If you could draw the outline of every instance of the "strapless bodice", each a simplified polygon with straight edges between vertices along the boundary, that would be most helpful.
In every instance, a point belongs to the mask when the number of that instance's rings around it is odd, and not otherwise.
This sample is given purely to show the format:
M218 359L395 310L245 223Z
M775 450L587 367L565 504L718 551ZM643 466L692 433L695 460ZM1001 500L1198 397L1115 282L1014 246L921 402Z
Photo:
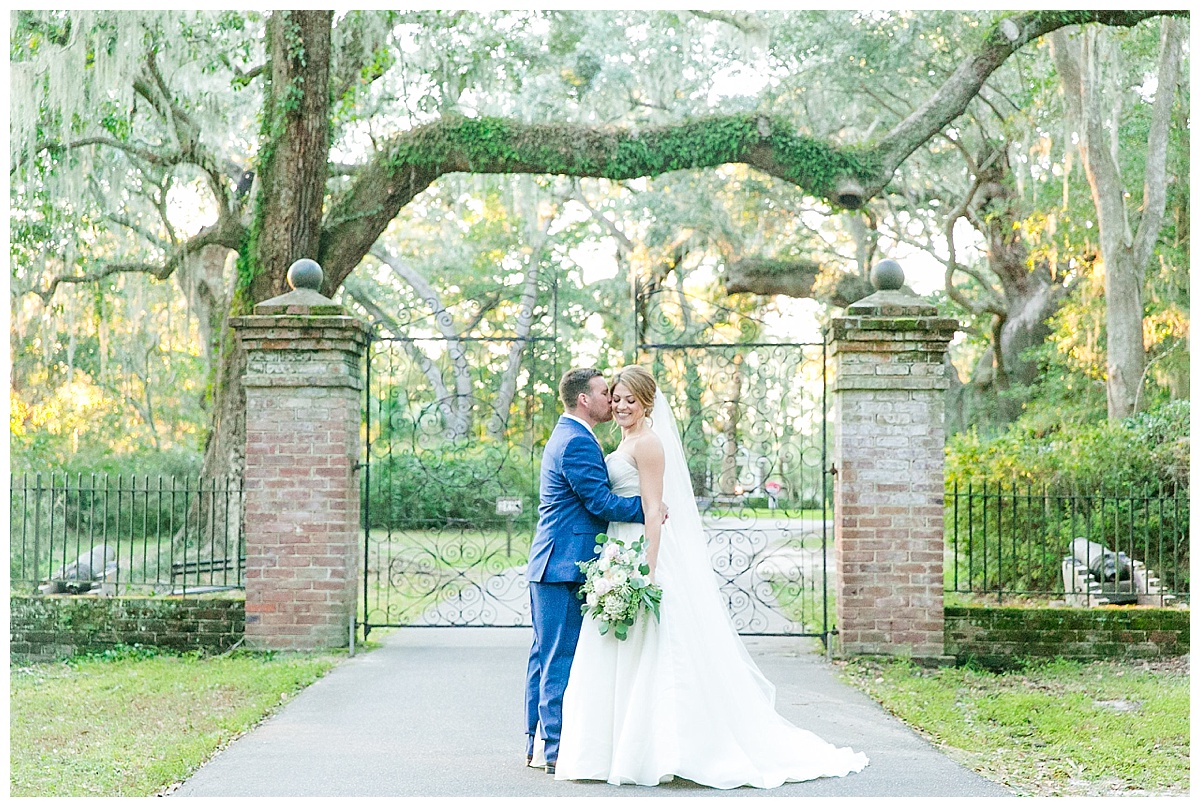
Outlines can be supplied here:
M614 494L624 497L631 497L640 495L640 479L638 471L631 459L617 451L606 456L606 463L610 485Z

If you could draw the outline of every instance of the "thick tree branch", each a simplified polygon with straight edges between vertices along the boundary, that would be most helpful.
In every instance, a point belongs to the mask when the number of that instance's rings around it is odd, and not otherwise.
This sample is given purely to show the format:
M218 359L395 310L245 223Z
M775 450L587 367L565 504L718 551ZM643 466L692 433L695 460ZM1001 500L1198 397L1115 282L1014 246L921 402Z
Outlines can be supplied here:
M948 214L944 228L948 254L948 259L945 263L945 289L949 297L966 310L976 314L991 313L1002 320L1007 317L1007 310L990 285L980 276L969 268L961 266L957 261L954 231L957 221L966 215L980 185L981 177L975 173L968 189L963 198L955 208ZM984 296L982 302L972 302L954 285L954 275L959 272L966 274L976 280L982 288ZM969 155L965 155L972 164ZM996 334L1000 333L997 325Z
M796 133L790 123L752 114L697 119L674 125L638 129L566 124L531 124L491 118L449 118L411 130L393 139L356 177L350 190L326 219L320 260L337 283L349 273L402 207L441 175L456 172L483 173L548 173L619 180L732 163L745 163L823 196L834 199L843 183L873 173L871 166L852 151L842 151L823 142Z
M988 77L1016 50L1044 35L1069 25L1097 23L1128 28L1146 19L1164 14L1185 15L1186 11L1108 10L1054 10L1023 13L1004 18L988 33L981 47L962 62L940 89L880 141L877 148L879 167L878 185L868 184L865 188L868 197L878 192L904 160L938 131L958 117L977 94Z
M707 11L691 10L688 12L699 18L722 22L731 26L744 33L759 36L765 36L769 31L767 24L750 12Z
M818 262L806 260L776 260L756 258L746 258L726 264L723 281L727 294L747 293L817 299L828 304L843 308L871 294L874 290L870 283L855 274L840 271L832 274L832 284L821 278L822 268Z

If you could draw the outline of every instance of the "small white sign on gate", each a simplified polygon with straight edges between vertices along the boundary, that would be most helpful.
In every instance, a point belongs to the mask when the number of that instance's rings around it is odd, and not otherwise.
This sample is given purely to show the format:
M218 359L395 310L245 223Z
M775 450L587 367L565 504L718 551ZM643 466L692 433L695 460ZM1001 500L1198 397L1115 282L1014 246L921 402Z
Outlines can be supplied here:
M497 497L496 502L496 515L520 515L523 511L523 500L519 497Z

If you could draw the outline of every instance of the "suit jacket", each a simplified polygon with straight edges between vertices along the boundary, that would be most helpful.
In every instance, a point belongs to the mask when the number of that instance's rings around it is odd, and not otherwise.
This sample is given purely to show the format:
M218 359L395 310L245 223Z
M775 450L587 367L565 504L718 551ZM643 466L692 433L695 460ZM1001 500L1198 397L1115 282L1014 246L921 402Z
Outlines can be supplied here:
M543 454L540 481L539 521L530 551L527 578L530 582L581 582L585 579L575 562L594 559L595 536L605 531L609 522L644 522L640 497L619 497L612 493L601 448L593 434L582 423L562 416L549 438Z

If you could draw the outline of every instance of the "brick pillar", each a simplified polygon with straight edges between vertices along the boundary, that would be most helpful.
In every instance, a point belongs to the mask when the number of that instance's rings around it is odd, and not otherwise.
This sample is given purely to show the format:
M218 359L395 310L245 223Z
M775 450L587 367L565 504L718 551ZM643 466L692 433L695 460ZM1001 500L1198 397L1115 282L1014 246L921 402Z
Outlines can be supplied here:
M251 648L300 650L346 646L349 626L355 611L359 564L359 488L357 466L360 456L361 389L360 364L367 338L366 327L319 293L322 272L314 261L298 261L288 273L294 291L255 306L255 315L230 318L246 352L246 446L244 476L244 514L246 553L245 643Z
M938 316L935 306L902 289L903 274L895 261L883 261L871 272L876 293L848 307L845 317L833 319L835 443L833 453L837 472L834 491L837 624L842 654L902 655L920 659L941 659L944 655L943 616L944 418L944 355L959 322Z

